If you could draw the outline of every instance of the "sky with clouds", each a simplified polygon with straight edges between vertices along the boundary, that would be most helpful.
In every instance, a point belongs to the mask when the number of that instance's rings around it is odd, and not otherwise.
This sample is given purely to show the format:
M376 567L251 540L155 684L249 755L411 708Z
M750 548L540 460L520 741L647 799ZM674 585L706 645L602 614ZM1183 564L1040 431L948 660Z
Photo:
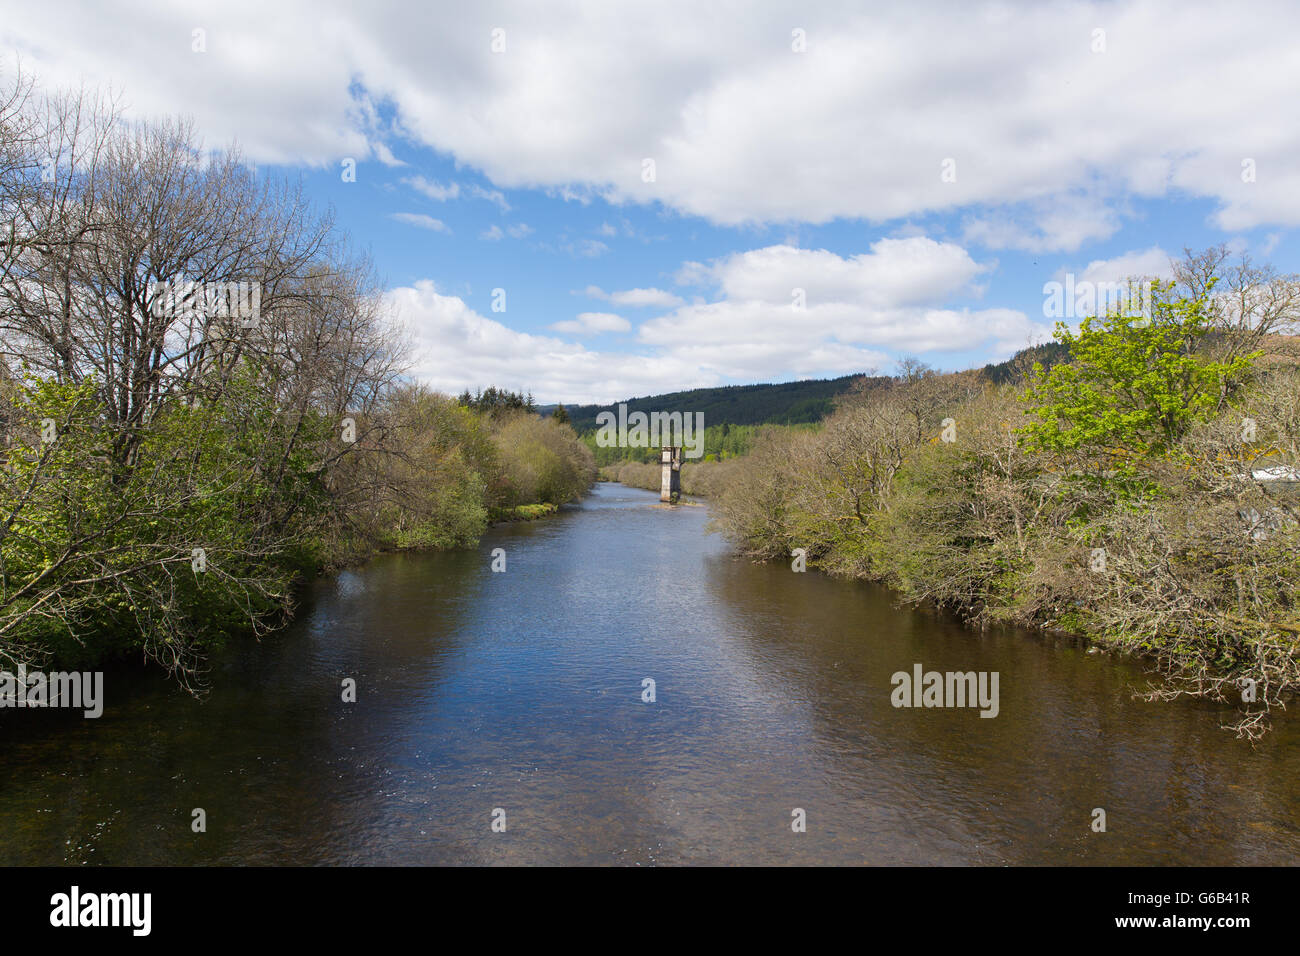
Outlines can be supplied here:
M132 117L188 114L211 147L236 141L261 174L294 176L374 258L387 283L387 305L417 346L410 374L448 392L490 384L532 391L540 401L601 402L692 387L886 371L912 354L946 370L981 365L1051 336L1043 286L1068 274L1095 282L1168 272L1169 255L1222 242L1296 272L1300 223L1299 4L1166 2L1082 3L596 2L519 3L183 2L84 3L0 1L0 69L8 76L18 62L47 88L111 85Z

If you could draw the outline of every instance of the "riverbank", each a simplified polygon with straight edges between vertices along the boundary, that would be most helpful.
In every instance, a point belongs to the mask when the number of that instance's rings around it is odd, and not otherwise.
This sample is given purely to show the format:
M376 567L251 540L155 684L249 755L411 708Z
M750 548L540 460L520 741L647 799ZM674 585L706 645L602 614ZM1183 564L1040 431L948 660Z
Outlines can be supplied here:
M709 498L719 495L729 476L744 457L739 457L718 461L686 461L680 470L681 493L696 497ZM662 465L657 463L625 462L602 467L599 472L601 480L621 483L631 487L657 492L661 490L662 474Z
M563 420L540 415L532 396L492 386L452 398L408 378L413 346L368 258L337 229L332 212L314 207L300 185L273 174L252 176L235 146L209 151L191 126L161 117L125 127L103 97L37 97L21 80L0 103L4 164L0 297L5 353L0 365L0 664L59 667L130 656L157 664L184 686L200 684L210 655L230 638L278 631L291 616L302 577L313 569L348 566L389 549L473 547L496 515L531 519L583 492L595 477L594 455ZM231 210L254 210L231 242ZM50 155L63 158L59 177L40 175Z
M1212 402L1169 444L1131 453L1037 444L1021 423L1032 425L1047 377L1039 379L1038 390L983 384L970 375L922 376L847 402L817 435L766 437L710 492L719 528L743 555L788 563L794 554L835 575L882 583L911 601L951 608L976 626L1010 623L1082 634L1100 647L1150 660L1166 679L1152 697L1199 696L1236 704L1233 728L1244 736L1258 737L1300 686L1300 605L1294 595L1300 573L1299 499L1291 482L1262 480L1294 467L1300 430L1300 368L1275 364L1256 373L1218 410Z
M493 516L490 526L517 521L532 521L551 516L559 512L561 505L550 502L543 502L532 504L518 505L507 511Z
M396 389L364 420L340 447L331 446L328 420L316 413L305 415L291 436L260 432L263 443L239 442L230 433L226 410L218 406L168 406L144 430L135 466L117 468L108 452L113 434L101 426L103 399L88 385L70 391L48 381L8 382L0 375L0 414L13 428L12 439L0 457L0 501L12 525L1 537L0 662L56 669L82 669L129 658L157 663L187 687L202 688L205 661L213 651L240 634L275 634L290 622L306 582L321 572L353 567L386 552L473 548L493 523L542 520L588 490L596 475L591 453L570 428L522 408L473 407L415 386ZM63 431L56 443L41 443L41 420L61 421Z
M851 580L884 586L907 604L955 611L969 627L981 631L995 623L1013 624L1045 635L1053 635L1083 642L1091 652L1133 658L1155 668L1160 677L1145 693L1149 699L1172 698L1188 693L1188 679L1206 684L1191 695L1242 705L1227 727L1241 736L1257 738L1271 727L1270 706L1295 698L1295 684L1270 688L1247 700L1234 691L1253 688L1238 675L1252 672L1248 665L1222 660L1208 669L1181 669L1149 641L1108 630L1096 606L1085 606L1076 595L1063 588L1056 596L1056 614L1042 610L1053 605L1042 597L1037 605L1028 605L1010 582L988 592L982 603L961 603L934 593L932 583L918 584L918 571L907 578L884 563L897 559L898 549L906 550L914 539L900 536L888 545L882 543L873 562L847 563L842 540L806 536L790 540L790 551L783 555L768 553L750 556L777 566L791 564L799 547L804 567ZM727 477L742 481L745 470L751 467L742 457L728 473L713 463L684 465L682 472L683 492L705 499L715 506L728 495ZM660 466L632 463L603 469L604 479L655 492L659 491ZM1284 622L1273 622L1284 640L1287 634L1300 633ZM725 516L714 525L725 534L730 526ZM754 540L737 542L742 553ZM704 473L699 481L692 480L695 468ZM812 516L805 514L802 520L812 523ZM1088 558L1093 561L1093 549L1087 550ZM1073 541L1061 547L1079 547ZM1272 697L1262 698L1271 689Z
M1257 738L1300 687L1300 608L1293 583L1300 577L1300 448L1300 368L1282 339L1255 368L1250 363L1267 352L1236 354L1223 339L1187 353L1184 340L1206 335L1202 325L1167 326L1156 333L1112 323L1089 332L1087 341L1059 372L1030 372L1020 385L995 385L970 372L944 376L918 368L889 385L851 394L819 432L760 431L750 455L722 462L686 463L681 472L682 492L710 499L719 529L744 556L779 563L799 562L837 576L883 584L908 601L951 609L978 628L1001 623L1081 636L1101 649L1146 660L1163 676L1149 697L1201 696L1237 706L1234 731ZM1147 420L1139 407L1116 419L1124 404L1117 392L1152 387L1145 370L1164 362L1193 384L1186 395L1158 397L1177 417ZM1070 420L1059 396L1076 394L1082 375L1118 394ZM660 486L660 465L632 463L603 468L604 476L652 491ZM1138 357L1131 365L1116 364L1126 349Z
M272 641L243 640L213 657L209 694L195 701L155 670L107 674L103 718L41 710L0 712L1 864L88 865L600 865L1293 865L1300 860L1300 787L1294 769L1299 727L1289 721L1252 748L1220 731L1226 707L1202 700L1149 705L1133 698L1145 675L1133 662L1089 654L1077 644L990 623L977 639L951 614L898 606L896 594L874 585L737 559L700 508L659 509L656 493L603 483L548 521L498 524L474 549L390 554L314 582L298 619ZM992 720L969 708L899 708L891 703L892 675L924 668L999 673L1000 708ZM791 835L791 809L807 811L807 833ZM500 547L510 556L506 572L491 571L491 552ZM1092 831L1095 807L1106 808L1111 833ZM194 807L206 809L207 833L191 831ZM507 832L489 826L496 807L505 810ZM355 704L342 699L346 678L356 680ZM644 700L647 676L655 681L655 701Z

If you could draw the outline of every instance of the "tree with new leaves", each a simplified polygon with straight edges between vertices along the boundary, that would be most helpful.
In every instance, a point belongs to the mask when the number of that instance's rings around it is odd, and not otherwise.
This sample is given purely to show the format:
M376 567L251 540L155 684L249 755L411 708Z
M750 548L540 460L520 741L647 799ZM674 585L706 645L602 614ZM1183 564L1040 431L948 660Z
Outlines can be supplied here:
M1029 450L1090 457L1115 470L1128 470L1136 460L1167 453L1195 422L1205 421L1219 410L1249 373L1258 352L1216 361L1198 347L1212 327L1206 298L1167 297L1170 286L1157 284L1152 318L1140 320L1116 314L1082 319L1077 334L1064 323L1057 323L1056 338L1070 349L1070 360L1046 371L1036 366L1034 382L1024 396L1031 419L1019 432Z

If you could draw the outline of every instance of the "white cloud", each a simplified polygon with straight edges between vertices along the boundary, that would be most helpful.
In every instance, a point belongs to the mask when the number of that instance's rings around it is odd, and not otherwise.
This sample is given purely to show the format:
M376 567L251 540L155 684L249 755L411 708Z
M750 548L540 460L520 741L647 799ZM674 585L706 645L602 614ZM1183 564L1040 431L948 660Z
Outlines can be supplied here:
M389 147L383 141L375 141L370 144L376 157L382 164L391 168L407 166L405 162L399 159L394 155Z
M442 232L451 232L450 228L440 220L425 214L405 213L395 213L388 216L393 220L428 230Z
M607 293L597 286L591 285L584 290L584 294L589 297L609 301L615 304L631 307L647 307L672 308L683 304L683 300L678 296L668 291L655 288L637 288Z
M1173 274L1170 255L1157 245L1145 250L1128 252L1110 259L1091 261L1077 278L1081 281L1096 283L1109 283L1126 281L1131 278L1145 279L1150 278L1165 280L1171 279Z
M402 182L433 201L445 201L462 197L485 200L495 204L503 213L509 211L510 207L502 192L485 188L476 184L470 184L463 187L457 182L443 184L420 175L404 178Z
M1024 205L1004 208L988 213L966 216L962 224L962 236L964 241L983 245L992 249L1013 249L1030 252L1073 252L1088 243L1108 239L1121 228L1120 211L1098 198L1079 195L1053 197Z
M584 335L590 335L605 332L625 332L631 330L631 323L626 319L613 313L585 312L578 315L576 320L563 321L552 324L550 328L555 331Z
M508 235L512 238L518 239L528 237L534 230L525 223L507 226L504 231L500 226L494 224L480 234L480 238L491 241L497 241Z
M708 264L688 263L682 274L694 283L716 288L717 300L692 303L640 326L639 341L690 355L715 350L718 362L738 366L742 360L756 365L749 374L788 367L798 375L882 365L882 349L916 352L985 350L1000 357L1026 345L1029 340L1051 334L1048 328L1011 309L953 309L944 305L953 298L978 294L976 281L985 270L958 245L918 237L878 240L867 253L845 258L824 250L809 250L780 245L734 254Z
M503 193L497 190L486 189L480 186L471 184L465 191L472 198L482 199L496 204L503 213L509 212L511 208Z
M436 201L444 201L457 198L460 192L460 186L454 182L444 185L421 176L416 176L402 179L403 183L408 185L427 197Z
M920 4L869 17L847 0L809 6L793 0L735 7L674 0L607 11L599 5L525 6L503 2L362 9L339 0L285 1L271 18L252 0L168 7L142 4L137 16L91 2L7 6L2 35L48 85L113 81L135 114L193 114L211 143L238 138L257 162L332 163L345 156L392 159L380 145L405 135L484 173L497 188L468 192L509 209L502 189L541 187L584 202L597 193L616 201L655 202L720 223L882 221L949 209L969 213L967 239L1010 248L1071 250L1113 231L1125 197L1177 196L1210 199L1214 223L1226 230L1300 223L1300 125L1287 122L1299 82L1300 7L1275 0L1256 2L1247 16L1229 5L1180 0L1028 5ZM191 52L190 31L200 22L207 31L207 53ZM791 23L807 30L807 53L790 51ZM507 31L507 52L493 55L488 40L498 25ZM1092 30L1106 29L1106 52L1091 52ZM655 182L640 178L645 157L656 159ZM940 180L943 160L955 160L956 181Z
M813 250L781 245L728 255L695 274L696 285L701 280L717 284L729 299L759 300L789 306L794 288L803 289L809 304L828 301L856 301L875 307L939 301L970 286L984 271L960 245L919 237L899 239L885 238L871 244L870 252L844 258L826 250Z
M1011 309L952 307L948 302L972 295L986 269L955 244L916 237L878 240L866 253L849 257L787 246L764 247L691 266L711 296L689 304L659 289L635 289L608 293L594 285L582 291L587 297L672 308L638 327L633 351L592 351L578 343L512 330L504 313L500 321L479 316L459 297L440 295L429 280L389 293L388 304L411 328L420 351L416 372L439 388L453 391L492 383L513 388L528 388L545 400L606 402L634 395L739 381L763 381L845 374L890 367L899 353L972 352L998 359L1050 335L1050 326ZM585 312L550 326L552 332L580 336L632 330L625 317L609 312ZM805 289L806 308L794 309L790 289Z
M540 401L562 400L579 403L606 402L632 396L715 384L720 380L717 371L702 369L680 356L597 352L558 338L520 332L474 311L459 297L439 294L431 280L422 280L409 287L398 288L386 294L386 304L399 323L409 331L415 348L415 361L408 374L449 393L491 384L534 393Z
M572 255L579 258L594 258L608 252L609 248L605 243L590 239L583 239L567 243L562 247Z

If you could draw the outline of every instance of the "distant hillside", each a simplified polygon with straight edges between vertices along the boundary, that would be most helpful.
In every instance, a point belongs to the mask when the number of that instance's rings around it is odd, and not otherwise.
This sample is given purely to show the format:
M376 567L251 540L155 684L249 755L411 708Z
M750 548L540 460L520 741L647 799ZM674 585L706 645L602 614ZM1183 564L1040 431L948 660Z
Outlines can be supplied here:
M706 426L776 424L800 424L821 421L833 411L834 401L864 375L849 375L832 379L805 380L778 384L763 384L706 388L627 399L628 411L703 412ZM1061 343L1050 342L1024 349L1005 361L958 374L973 375L994 384L1024 385L1037 362L1048 368L1068 360L1068 348ZM565 405L572 424L580 434L596 429L596 415L603 410L618 411L615 405ZM1300 337L1268 336L1265 361L1293 361ZM551 415L556 405L537 406L539 415ZM872 376L873 380L885 385L891 380L886 376Z
M704 452L707 460L733 458L748 454L759 425L805 425L822 421L832 413L838 400L859 383L866 391L889 387L897 378L860 374L828 379L698 389L627 399L628 412L704 413ZM1068 346L1051 341L1021 350L1006 361L944 374L972 384L981 382L1023 389L1031 382L1035 364L1048 368L1070 360ZM615 405L566 405L569 421L592 449L599 467L656 460L656 448L601 447L595 443L596 417L602 411L618 412ZM1300 364L1300 336L1270 335L1258 342L1263 364ZM536 406L536 413L549 417L557 405Z
M982 378L994 384L1006 384L1023 385L1032 373L1035 363L1041 363L1045 369L1069 360L1069 348L1060 342L1049 342L1021 350L1004 362L985 365L979 374Z
M705 425L797 424L820 421L831 412L834 398L849 389L856 377L851 375L833 379L807 380L785 383L716 387L669 393L625 400L629 411L703 413ZM612 405L565 405L573 426L580 433L596 429L596 415L603 410L618 411L616 403ZM538 407L539 414L549 415L556 406L551 405Z
M864 375L849 375L832 379L805 380L776 384L762 384L705 388L627 399L628 411L703 412L706 425L800 424L821 421L833 411L835 400ZM1004 362L987 365L971 372L994 384L1022 384L1037 361L1049 367L1067 359L1069 350L1060 343L1048 343L1025 349ZM615 405L565 405L571 423L580 434L594 430L598 413L605 410L618 412ZM557 406L547 405L536 408L540 415L550 415ZM883 385L891 379L884 376L873 376Z
M703 412L706 425L798 424L821 421L832 412L835 399L850 388L863 375L850 375L832 379L803 380L794 382L705 388L627 399L628 411ZM1048 367L1067 359L1069 350L1058 342L1026 348L1004 362L988 365L971 373L995 384L1022 384L1036 362ZM595 430L597 413L605 410L618 411L615 405L565 405L573 425L580 434ZM557 406L547 405L536 408L539 414L550 415ZM884 385L889 377L875 377Z

